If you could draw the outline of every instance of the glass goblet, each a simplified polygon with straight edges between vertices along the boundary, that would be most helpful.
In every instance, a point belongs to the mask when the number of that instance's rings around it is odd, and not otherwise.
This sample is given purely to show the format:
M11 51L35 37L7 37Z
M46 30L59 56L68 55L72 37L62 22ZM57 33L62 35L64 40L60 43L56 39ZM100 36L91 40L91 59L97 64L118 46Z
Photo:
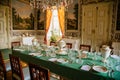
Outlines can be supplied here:
M112 60L109 59L109 57L106 61L106 63L108 70L108 76L112 77L113 65L114 65Z

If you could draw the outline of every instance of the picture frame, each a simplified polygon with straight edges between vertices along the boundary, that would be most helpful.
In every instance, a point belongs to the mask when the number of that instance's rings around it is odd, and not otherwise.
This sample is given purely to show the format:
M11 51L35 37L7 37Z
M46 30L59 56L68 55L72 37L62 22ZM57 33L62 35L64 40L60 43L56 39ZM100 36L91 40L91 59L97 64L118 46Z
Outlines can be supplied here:
M31 4L26 3L28 2L23 2L19 0L12 0L12 18L13 22L12 20L13 24L13 28L11 29L16 30L34 30L34 12L30 5Z
M78 29L78 5L79 7L78 1L80 0L74 0L72 5L68 6L67 15L67 31L72 31L70 30L74 31L72 30L77 31Z

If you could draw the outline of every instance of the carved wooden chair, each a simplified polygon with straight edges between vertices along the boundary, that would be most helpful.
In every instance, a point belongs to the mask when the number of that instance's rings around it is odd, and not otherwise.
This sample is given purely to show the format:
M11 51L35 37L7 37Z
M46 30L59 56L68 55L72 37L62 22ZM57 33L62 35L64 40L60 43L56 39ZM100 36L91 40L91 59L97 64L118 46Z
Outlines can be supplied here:
M13 41L15 42L11 42L11 48L13 49L15 47L21 46L21 45L20 41ZM21 66L24 67L28 66L27 63L26 63L22 61L19 62L23 65Z
M66 43L66 47L70 49L72 48L72 43Z
M50 80L50 74L49 70L40 66L38 66L34 64L29 64L29 68L31 80Z
M50 42L50 46L57 46L56 42Z
M58 79L51 76L49 69L39 66L38 65L29 63L29 68L31 80L58 80Z
M91 47L92 46L88 45L81 44L80 46L80 50L82 50L90 52L91 51Z
M22 68L22 66L20 62L20 58L12 55L13 54L9 54L11 66L12 72L12 79L15 80L30 80L29 68L28 67Z
M8 61L6 62L4 61L2 52L0 50L0 80L7 80L8 74L9 73L10 73L11 69L10 62ZM9 74L9 75L10 75L11 74ZM9 80L10 80L10 79L9 78Z
M112 54L116 55L120 55L120 42L112 42L112 46L111 44L112 50Z
M11 47L13 50L13 48L21 45L20 42L21 41L14 41L16 42L11 42Z

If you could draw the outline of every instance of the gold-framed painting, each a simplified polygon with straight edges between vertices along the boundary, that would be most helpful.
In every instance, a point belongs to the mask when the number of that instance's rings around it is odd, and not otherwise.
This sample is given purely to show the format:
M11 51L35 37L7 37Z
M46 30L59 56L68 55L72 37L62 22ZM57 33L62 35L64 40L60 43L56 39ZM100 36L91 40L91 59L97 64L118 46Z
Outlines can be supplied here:
M78 30L78 1L80 0L74 0L72 4L73 5L68 6L67 13L67 30Z
M12 20L13 24L13 30L34 30L34 16L33 12L34 12L29 3L30 2L26 3L19 0L12 0L12 4L11 2L12 6L12 18L13 22Z

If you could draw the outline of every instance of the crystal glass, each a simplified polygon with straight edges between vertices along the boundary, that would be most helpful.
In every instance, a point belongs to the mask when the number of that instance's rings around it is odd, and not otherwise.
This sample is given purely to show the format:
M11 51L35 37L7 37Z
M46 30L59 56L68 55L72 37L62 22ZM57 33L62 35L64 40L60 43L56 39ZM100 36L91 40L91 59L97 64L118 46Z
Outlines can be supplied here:
M82 59L79 57L77 57L76 62L76 63L81 64L83 63Z
M110 50L109 46L105 46L107 45L104 46L101 48L101 52L103 57L103 62L106 62L106 59L110 56L111 48Z
M47 49L44 51L46 52L46 56L48 56L49 57L51 53L51 50Z
M114 65L114 61L113 61L108 58L105 63L106 63L106 65L108 69L108 76L111 77L112 77L112 73Z
M68 54L69 60L71 63L75 63L76 61L76 54L72 51L74 50L70 50Z

